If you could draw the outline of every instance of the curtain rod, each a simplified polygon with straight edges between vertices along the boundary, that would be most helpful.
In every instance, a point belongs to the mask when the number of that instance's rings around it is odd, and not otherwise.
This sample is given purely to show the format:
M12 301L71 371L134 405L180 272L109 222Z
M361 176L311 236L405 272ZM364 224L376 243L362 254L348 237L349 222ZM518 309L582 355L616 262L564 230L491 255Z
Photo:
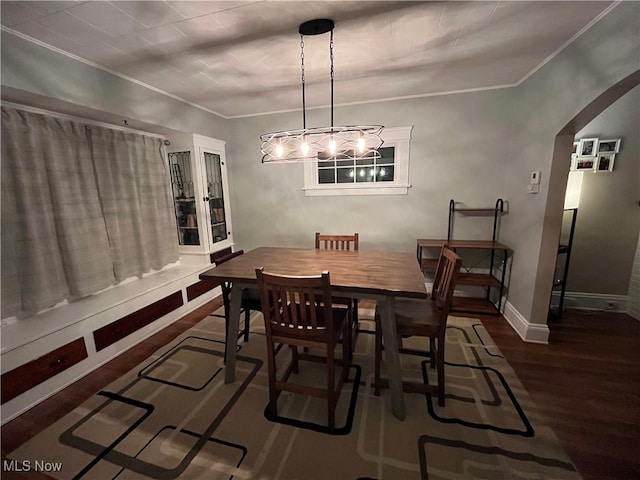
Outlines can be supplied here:
M166 140L166 137L163 135L121 126L104 122L101 122L88 119L51 111L36 107L32 107L2 100L0 104L32 113L49 115L55 117L83 123L96 126L128 132L140 134Z

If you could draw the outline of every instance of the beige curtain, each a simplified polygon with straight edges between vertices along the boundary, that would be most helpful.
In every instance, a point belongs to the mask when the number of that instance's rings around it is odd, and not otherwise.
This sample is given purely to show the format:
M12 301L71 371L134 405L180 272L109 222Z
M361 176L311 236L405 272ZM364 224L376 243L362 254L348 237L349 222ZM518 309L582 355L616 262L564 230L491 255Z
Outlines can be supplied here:
M168 168L163 157L161 140L154 138L92 126L88 129L83 123L2 107L1 234L1 288L2 316L28 316L66 300L73 301L112 285L127 277L159 268L178 259L175 223L171 202Z

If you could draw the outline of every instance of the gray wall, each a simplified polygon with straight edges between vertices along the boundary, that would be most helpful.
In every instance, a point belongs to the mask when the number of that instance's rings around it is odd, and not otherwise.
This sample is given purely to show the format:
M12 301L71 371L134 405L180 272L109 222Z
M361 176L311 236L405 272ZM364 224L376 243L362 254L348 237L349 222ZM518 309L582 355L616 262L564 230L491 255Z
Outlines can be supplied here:
M408 183L412 185L407 195L367 196L306 197L303 191L303 164L261 164L259 135L268 131L299 127L299 114L274 115L234 120L228 148L233 208L236 241L241 248L249 249L261 245L290 245L304 247L312 247L314 232L339 233L359 232L363 248L415 252L417 238L446 238L449 200L453 198L470 206L492 207L503 192L505 167L508 156L508 141L513 89L491 91L389 102L336 109L335 115L337 124L379 123L388 127L413 125ZM491 238L491 220L479 223L458 221L455 232L458 237ZM317 126L328 120L328 112L314 111L307 124Z
M300 127L300 113L227 120L158 94L5 33L2 34L2 79L3 91L21 91L181 131L198 133L227 140L234 235L239 248L251 248L258 245L311 245L313 231L361 232L363 249L383 248L414 252L416 237L446 236L448 202L452 198L472 206L492 206L498 196L507 200L510 213L503 218L500 239L514 250L508 301L524 320L535 323L546 323L559 231L563 192L548 188L557 173L551 169L556 135L589 102L627 75L640 69L639 36L640 2L623 2L517 88L336 108L336 123L381 123L388 126L414 125L411 149L410 181L413 185L407 196L307 197L302 193L302 165L260 165L258 134L269 131ZM525 193L531 170L542 170L541 194L535 195ZM484 227L460 224L455 236L486 237ZM327 123L327 111L313 111L308 118L309 126ZM559 175L565 183L568 166Z
M572 292L602 294L627 295L640 227L638 186L640 179L640 87L636 87L607 109L577 134L576 139L595 137L602 139L621 138L621 152L616 155L613 172L607 173L584 173L582 191L569 272L567 291Z
M640 2L622 2L603 18L518 87L511 141L511 150L507 167L505 195L514 214L503 228L503 240L515 249L513 261L509 301L522 316L532 323L542 324L546 323L555 265L566 181L569 168L566 158L570 153L572 138L566 140L565 151L560 151L555 160L563 163L553 168L554 152L564 146L555 144L556 135L587 105L612 86L640 68ZM542 183L539 195L527 194L525 187L526 180L533 170L542 170Z
M2 85L2 98L40 108L55 108L62 113L82 112L81 108L87 107L109 118L128 119L131 127L136 129L138 121L144 123L144 129L157 130L159 134L167 130L189 133L197 133L223 139L228 135L227 124L223 118L85 64L2 31L1 37ZM154 129L154 124L162 128Z

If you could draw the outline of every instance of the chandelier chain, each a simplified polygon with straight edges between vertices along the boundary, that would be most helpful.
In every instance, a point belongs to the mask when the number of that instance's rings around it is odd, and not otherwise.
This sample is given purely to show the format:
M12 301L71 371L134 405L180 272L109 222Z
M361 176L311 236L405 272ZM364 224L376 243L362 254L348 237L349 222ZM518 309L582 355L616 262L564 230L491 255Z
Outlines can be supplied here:
M379 149L383 143L381 136L383 125L358 125L334 126L334 80L335 76L334 57L334 21L330 19L313 19L300 25L298 31L300 35L300 52L303 126L302 130L285 130L262 134L260 138L262 142L261 149L263 163L282 163L304 161L317 162L319 158L354 162L358 160L380 158ZM306 124L306 94L305 47L304 35L320 35L330 32L329 52L330 56L330 109L331 119L330 126L308 128Z
M306 112L305 89L305 76L304 53L304 35L300 34L301 59L301 72L302 94L303 128L306 128Z
M333 37L334 33L331 29L330 36L330 68L331 90L331 127L335 126L334 125L334 44Z

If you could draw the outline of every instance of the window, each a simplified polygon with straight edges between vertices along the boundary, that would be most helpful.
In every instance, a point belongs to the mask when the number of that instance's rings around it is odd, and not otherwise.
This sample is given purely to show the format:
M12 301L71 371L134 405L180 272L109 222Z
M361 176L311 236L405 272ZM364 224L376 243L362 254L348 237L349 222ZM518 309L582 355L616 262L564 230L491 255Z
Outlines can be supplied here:
M381 157L377 159L342 159L321 154L314 160L304 164L304 192L308 196L345 195L379 195L406 194L410 186L408 182L409 152L410 138L412 127L385 128L382 132L383 145L379 150Z

